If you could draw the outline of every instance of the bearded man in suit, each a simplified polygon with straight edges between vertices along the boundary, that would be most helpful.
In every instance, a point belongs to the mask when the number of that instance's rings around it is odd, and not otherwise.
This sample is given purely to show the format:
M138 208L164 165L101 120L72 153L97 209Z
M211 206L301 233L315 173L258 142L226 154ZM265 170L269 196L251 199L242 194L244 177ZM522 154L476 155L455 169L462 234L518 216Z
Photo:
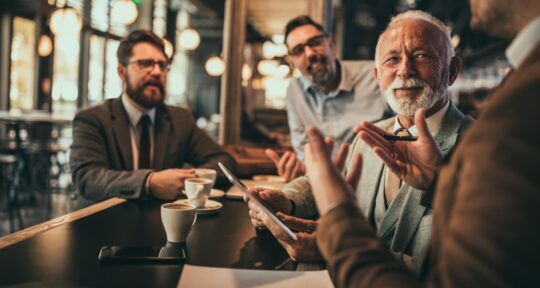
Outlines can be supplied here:
M195 169L182 169L185 163L198 167L217 169L219 160L234 170L235 163L232 157L228 154L203 131L197 127L193 118L189 111L183 108L164 105L167 76L170 66L170 60L166 55L163 40L150 31L138 30L129 34L120 44L117 52L118 62L118 73L123 85L123 93L119 98L108 100L102 104L80 112L75 117L73 124L73 141L70 161L74 180L80 192L84 197L98 201L112 197L119 197L131 199L151 199L172 200L178 197L184 188L184 179L196 177ZM226 181L223 175L218 174L218 185Z

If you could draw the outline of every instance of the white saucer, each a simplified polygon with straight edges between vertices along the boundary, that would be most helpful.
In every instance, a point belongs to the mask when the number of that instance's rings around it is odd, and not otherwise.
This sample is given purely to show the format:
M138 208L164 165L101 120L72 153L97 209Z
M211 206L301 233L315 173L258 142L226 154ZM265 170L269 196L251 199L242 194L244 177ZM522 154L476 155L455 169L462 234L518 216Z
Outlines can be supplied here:
M238 189L231 189L225 194L227 199L243 200L243 192Z
M221 198L221 197L225 196L225 192L223 190L212 188L210 193L209 198ZM182 194L187 195L185 191L186 190L182 190Z
M209 198L221 198L221 197L225 196L225 192L223 190L212 188L210 193Z
M214 213L218 211L223 207L222 203L212 200L207 200L205 204L205 207L197 208L197 214L207 214ZM187 199L180 199L182 200L175 201L175 203L190 204L189 200Z

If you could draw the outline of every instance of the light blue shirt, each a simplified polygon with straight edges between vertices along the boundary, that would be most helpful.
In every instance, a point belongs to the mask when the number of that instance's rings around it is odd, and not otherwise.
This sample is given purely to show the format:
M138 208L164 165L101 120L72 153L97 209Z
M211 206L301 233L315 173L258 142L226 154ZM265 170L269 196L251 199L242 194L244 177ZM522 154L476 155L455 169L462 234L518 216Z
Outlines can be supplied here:
M301 76L292 80L287 90L286 105L292 145L300 160L304 160L304 147L307 141L305 130L309 124L320 129L325 136L331 136L336 142L333 153L334 154L342 142L350 143L354 137L353 127L364 121L375 121L382 118L387 106L385 99L381 94L373 72L374 66L374 61L337 61L337 67L341 72L341 80L337 89L327 94L314 87L311 82Z

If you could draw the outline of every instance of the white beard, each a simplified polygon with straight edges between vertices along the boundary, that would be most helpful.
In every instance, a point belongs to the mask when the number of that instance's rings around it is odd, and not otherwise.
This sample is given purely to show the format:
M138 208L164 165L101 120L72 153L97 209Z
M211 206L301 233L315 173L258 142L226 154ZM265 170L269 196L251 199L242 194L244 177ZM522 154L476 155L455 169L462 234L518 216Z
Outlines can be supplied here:
M420 79L415 77L413 77L406 79L396 78L392 84L383 92L387 102L393 111L400 115L413 118L418 108L423 108L427 110L433 106L437 101L446 95L447 86L443 85L435 92L427 83ZM420 95L415 99L411 99L407 97L401 97L397 99L394 93L394 89L407 88L415 88L413 87L422 88Z

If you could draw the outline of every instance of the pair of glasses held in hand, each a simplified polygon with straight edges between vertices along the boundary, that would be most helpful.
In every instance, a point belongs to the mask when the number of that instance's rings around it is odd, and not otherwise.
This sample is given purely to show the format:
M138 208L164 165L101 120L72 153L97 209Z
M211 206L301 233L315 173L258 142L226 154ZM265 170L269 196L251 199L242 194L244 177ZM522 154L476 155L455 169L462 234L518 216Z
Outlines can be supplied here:
M385 140L392 141L408 141L413 142L411 141L415 141L419 138L416 136L412 136L408 130L404 128L400 128L393 132L394 135L390 135L386 134L381 135Z

